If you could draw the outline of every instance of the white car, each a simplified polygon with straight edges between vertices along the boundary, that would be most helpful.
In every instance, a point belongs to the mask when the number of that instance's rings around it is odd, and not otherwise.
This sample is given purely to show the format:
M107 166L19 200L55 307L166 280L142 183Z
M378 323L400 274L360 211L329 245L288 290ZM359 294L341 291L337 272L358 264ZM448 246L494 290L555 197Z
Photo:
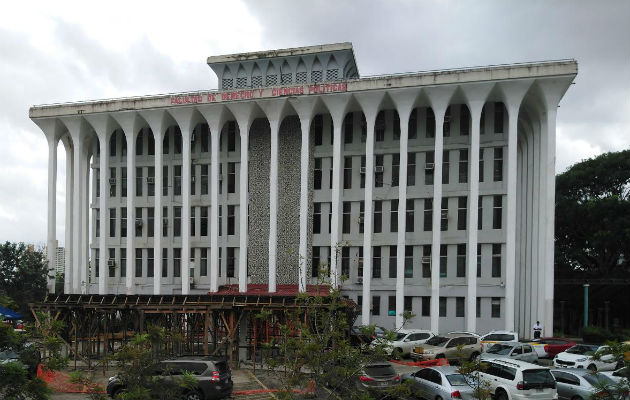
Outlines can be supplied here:
M618 383L622 381L623 380L627 380L628 374L628 368L630 368L630 367L622 367L613 371L603 372L601 373L611 378L613 381Z
M555 379L551 373L549 368L517 360L495 359L482 360L482 370L477 372L482 383L487 384L492 396L495 400L511 400L522 399L553 400L558 399Z
M558 354L556 356L553 360L553 366L560 368L582 368L589 369L593 371L611 371L615 369L617 362L612 354L604 354L602 353L610 347L605 346L586 344L578 344L571 347L565 351ZM597 360L592 357L597 353L602 354Z
M376 344L381 343L381 340L385 341L385 351L390 355L397 355L401 356L409 354L413 348L424 343L429 339L436 335L428 330L406 329L401 329L392 333L395 335L393 341L387 340L384 338L375 340Z
M492 345L496 343L509 342L518 342L519 338L518 333L513 331L498 330L492 331L484 335L480 338L482 346L482 351L487 351Z

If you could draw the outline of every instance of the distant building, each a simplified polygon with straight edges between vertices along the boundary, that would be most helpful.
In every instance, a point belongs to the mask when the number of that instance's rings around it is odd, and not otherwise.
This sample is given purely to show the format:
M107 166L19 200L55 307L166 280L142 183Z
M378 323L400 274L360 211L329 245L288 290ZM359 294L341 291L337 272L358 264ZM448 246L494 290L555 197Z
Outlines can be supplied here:
M65 293L196 294L219 291L219 285L234 284L246 294L249 284L266 284L273 293L279 284L295 284L302 291L317 280L321 264L329 266L331 283L337 285L344 274L343 293L362 305L361 323L401 326L403 309L418 315L410 325L436 331L514 329L527 337L535 320L541 320L546 335L553 333L555 120L559 102L578 72L575 60L550 61L365 77L360 78L351 43L337 44L211 57L207 63L218 76L219 90L36 106L30 109L30 118L41 127L49 141L49 243L55 241L56 146L63 141L67 155L66 245L68 249L65 279ZM89 257L99 267L88 269Z
M58 241L55 241L55 247L54 268L55 274L63 274L65 271L65 247L58 247ZM43 252L47 255L49 254L48 250L48 246L45 246Z

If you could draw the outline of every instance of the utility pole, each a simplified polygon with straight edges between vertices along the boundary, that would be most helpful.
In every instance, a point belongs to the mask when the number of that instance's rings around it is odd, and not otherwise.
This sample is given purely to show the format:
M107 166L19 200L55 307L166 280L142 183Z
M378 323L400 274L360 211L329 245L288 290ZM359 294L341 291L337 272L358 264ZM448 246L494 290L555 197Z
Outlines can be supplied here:
M589 285L587 280L583 285L584 289L584 327L588 327L588 317L589 309L588 311L589 306L588 297Z

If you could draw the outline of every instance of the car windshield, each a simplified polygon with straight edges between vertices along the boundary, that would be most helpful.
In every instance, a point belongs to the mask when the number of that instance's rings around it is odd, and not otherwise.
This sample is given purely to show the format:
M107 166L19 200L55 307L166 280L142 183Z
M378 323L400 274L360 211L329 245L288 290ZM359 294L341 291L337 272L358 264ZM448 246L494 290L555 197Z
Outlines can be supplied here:
M396 375L396 373L392 366L388 364L375 364L373 365L369 365L364 368L366 375L373 377L379 377L392 376Z
M448 342L449 338L442 337L438 336L435 336L430 339L426 341L426 344L434 346L442 347L443 346Z
M452 375L447 375L446 377L449 382L452 386L467 386L468 384L465 378L462 374L454 374Z
M614 381L607 376L602 374L596 373L592 374L589 374L583 375L584 379L592 386L598 387L613 385L615 384Z
M396 335L395 333L394 339L395 341L399 341L404 339L407 335L406 333L397 333Z
M507 345L498 343L490 347L487 351L487 353L501 355L508 355L511 351L513 347L512 345Z
M572 354L587 355L591 355L595 353L599 347L600 346L594 345L586 345L580 344L582 345L576 345L566 350L566 352Z
M515 339L514 335L512 334L488 334L481 340L488 341L514 341Z

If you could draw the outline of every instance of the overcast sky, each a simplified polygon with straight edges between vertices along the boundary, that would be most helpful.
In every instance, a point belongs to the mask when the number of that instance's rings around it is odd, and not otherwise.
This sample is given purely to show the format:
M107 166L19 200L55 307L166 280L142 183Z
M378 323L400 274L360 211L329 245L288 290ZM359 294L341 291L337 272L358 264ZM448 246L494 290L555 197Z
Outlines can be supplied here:
M47 192L47 143L43 134L27 117L30 105L217 88L216 77L206 64L206 56L348 41L353 43L360 74L367 75L557 59L574 58L579 62L579 75L563 99L557 117L557 172L563 171L574 162L606 152L630 148L630 4L629 0L583 1L570 0L554 1L343 1L199 1L126 1L99 2L17 1L3 3L0 22L0 241L23 241L44 245L46 238ZM64 241L65 153L59 146L57 236Z

